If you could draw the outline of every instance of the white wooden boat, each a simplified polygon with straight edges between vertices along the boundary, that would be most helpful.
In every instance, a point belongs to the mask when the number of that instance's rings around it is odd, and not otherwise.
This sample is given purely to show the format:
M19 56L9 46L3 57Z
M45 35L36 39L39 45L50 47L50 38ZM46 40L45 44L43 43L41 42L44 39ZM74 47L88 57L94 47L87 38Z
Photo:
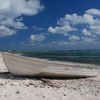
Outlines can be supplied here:
M91 70L86 68L72 67L62 63L55 63L51 61L46 61L37 59L33 59L28 57L24 57L19 55L8 53L4 53L3 51L2 55L4 62L9 71L14 75L23 76L36 76L51 77L70 77L68 78L73 77L87 77L96 76L97 74L97 73Z

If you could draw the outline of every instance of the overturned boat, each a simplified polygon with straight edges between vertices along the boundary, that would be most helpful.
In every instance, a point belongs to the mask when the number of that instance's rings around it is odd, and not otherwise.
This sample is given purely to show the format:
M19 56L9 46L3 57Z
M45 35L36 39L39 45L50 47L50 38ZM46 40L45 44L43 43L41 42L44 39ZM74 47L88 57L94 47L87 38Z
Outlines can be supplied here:
M67 64L56 62L44 60L32 58L20 56L20 55L8 53L2 52L1 54L6 67L7 67L8 71L14 75L21 76L35 76L50 77L69 77L67 78L74 77L90 77L95 76L98 74L95 72L91 69L86 68L82 67L80 67L68 66Z

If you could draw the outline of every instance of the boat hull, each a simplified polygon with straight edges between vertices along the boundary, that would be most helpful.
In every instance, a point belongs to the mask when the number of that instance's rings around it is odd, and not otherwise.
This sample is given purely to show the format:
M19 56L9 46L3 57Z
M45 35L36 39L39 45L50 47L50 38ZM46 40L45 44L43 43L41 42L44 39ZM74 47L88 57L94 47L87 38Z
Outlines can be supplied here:
M54 63L53 61L53 63L50 61L43 61L35 59L33 59L26 57L21 56L14 54L6 53L2 53L2 56L4 60L5 64L10 72L14 75L21 76L36 76L51 77L89 77L96 76L97 74L97 73L85 68L86 69L82 68L76 68L70 67L65 64Z

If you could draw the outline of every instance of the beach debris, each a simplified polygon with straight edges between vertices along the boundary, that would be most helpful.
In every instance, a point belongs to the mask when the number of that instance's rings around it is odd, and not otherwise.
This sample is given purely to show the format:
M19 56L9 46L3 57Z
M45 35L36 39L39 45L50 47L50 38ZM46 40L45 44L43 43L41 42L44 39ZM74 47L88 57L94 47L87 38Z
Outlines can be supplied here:
M16 94L20 94L20 93L17 89Z

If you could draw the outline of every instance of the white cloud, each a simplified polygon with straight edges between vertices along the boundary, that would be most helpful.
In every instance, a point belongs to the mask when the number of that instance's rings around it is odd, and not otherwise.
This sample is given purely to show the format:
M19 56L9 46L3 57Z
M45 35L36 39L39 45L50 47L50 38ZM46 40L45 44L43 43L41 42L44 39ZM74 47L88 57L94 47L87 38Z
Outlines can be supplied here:
M66 15L62 18L59 18L59 20L57 20L57 22L55 26L50 26L48 29L49 32L52 33L58 34L61 33L65 35L66 33L68 37L69 35L70 37L69 39L74 41L74 39L77 40L79 40L79 38L77 38L78 34L80 36L80 42L82 38L81 37L83 36L87 37L91 37L92 38L92 37L100 35L100 15L99 17L100 13L100 10L98 9L89 9L82 14L83 15L78 15L77 13L71 14L64 14ZM86 41L91 41L94 39L87 38L86 37Z
M100 17L100 10L98 9L93 9L93 8L88 10L85 12L91 15L99 15Z
M97 18L93 25L90 25L89 27L92 32L97 35L100 35L100 20L98 19Z
M62 27L63 26L59 27L58 26L54 28L53 27L49 27L48 30L49 32L54 33L59 33L57 34L62 33L67 34L65 33L75 30L69 25L64 26Z
M43 10L43 6L41 6L39 0L0 0L0 12L1 16L10 17L17 17L23 15L36 15L39 11Z
M40 42L44 40L45 40L45 36L43 35L33 35L33 33L30 37L31 44L32 43L36 42Z
M0 26L0 37L10 36L16 33L16 31L5 26Z
M69 42L63 41L53 41L50 43L48 44L52 46L55 45L60 45L61 46L69 44Z
M83 18L84 17L77 14L71 14L73 15L66 14L65 17L60 19L60 23L62 23L62 21L67 23L66 24L68 23L73 24L78 24L85 23L85 19ZM63 24L64 24L64 23L63 22Z
M93 24L94 23L94 19L92 15L86 14L84 14L83 18L85 19L88 24Z
M33 30L42 31L45 29L41 27L39 27L35 25L36 26L32 26Z
M92 35L91 32L90 33L87 29L83 29L82 31L83 35L87 36L91 36Z
M54 28L50 26L48 29L49 32L54 33L55 33L55 29Z
M75 42L80 40L80 37L75 35L71 35L69 38L69 39L71 42Z
M14 22L13 26L14 26L15 29L27 29L27 27L23 24L25 23L19 22Z
M93 38L83 37L82 36L82 41L89 43L89 42L93 42L95 40Z
M24 24L23 22L15 20L11 18L9 18L5 19L3 21L3 18L0 22L0 24L8 27L11 27L15 29L26 29L27 28Z
M24 20L19 20L19 16L20 17L23 15L28 16L32 16L37 14L41 11L42 11L44 7L41 5L39 0L0 0L0 25L3 26L7 27L9 30L13 30L16 31L16 29L25 29L27 28L22 21ZM4 36L7 36L7 32L6 35ZM2 32L3 34L3 29ZM0 37L2 37L1 35ZM9 34L8 35L9 37Z
M57 26L53 27L51 25L48 29L49 32L52 33L59 33L57 34L62 33L63 34L75 31L77 31L77 27L76 29L75 25L82 24L84 23L85 24L90 22L91 20L87 18L91 17L88 15L78 16L80 15L75 14L69 15L71 14L66 14L64 18L60 18L57 22Z

